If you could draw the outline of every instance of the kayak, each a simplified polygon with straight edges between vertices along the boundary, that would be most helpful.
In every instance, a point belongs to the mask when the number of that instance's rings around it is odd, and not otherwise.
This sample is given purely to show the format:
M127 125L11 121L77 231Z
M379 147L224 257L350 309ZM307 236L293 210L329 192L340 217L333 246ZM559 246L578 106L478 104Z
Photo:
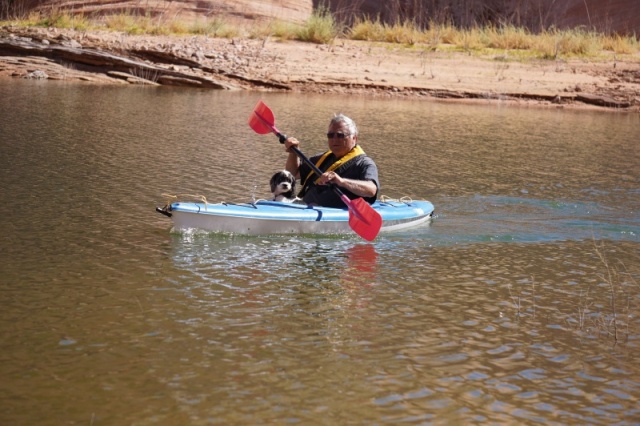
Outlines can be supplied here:
M349 212L347 208L332 208L274 201L261 200L254 203L223 203L213 204L198 202L174 202L156 210L172 219L174 231L178 232L192 230L249 235L292 234L349 234L353 232L349 224ZM370 206L382 216L381 232L397 231L422 224L430 220L434 210L433 204L428 201L403 200L396 201L377 201Z

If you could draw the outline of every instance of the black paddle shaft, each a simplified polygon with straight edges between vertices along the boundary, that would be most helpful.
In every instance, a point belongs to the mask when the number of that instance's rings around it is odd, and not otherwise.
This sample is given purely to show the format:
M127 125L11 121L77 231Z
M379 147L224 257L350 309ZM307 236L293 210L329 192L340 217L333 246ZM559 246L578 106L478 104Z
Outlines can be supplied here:
M324 173L312 162L297 148L298 147L293 146L289 148L295 152L298 157L302 159L319 177ZM329 184L330 187L335 191L338 196L342 198L344 195L342 191L334 184ZM277 135L281 144L283 144L287 138L287 136L278 132Z

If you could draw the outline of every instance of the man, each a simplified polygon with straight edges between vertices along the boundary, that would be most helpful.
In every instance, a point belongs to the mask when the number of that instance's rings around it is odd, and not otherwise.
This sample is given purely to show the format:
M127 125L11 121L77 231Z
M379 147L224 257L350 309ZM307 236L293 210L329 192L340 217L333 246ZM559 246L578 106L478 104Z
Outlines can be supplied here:
M286 163L285 168L301 181L302 188L298 196L307 204L329 207L345 207L344 203L329 185L336 185L346 195L351 199L361 197L372 204L377 198L379 192L378 171L375 162L365 154L361 147L357 144L358 132L355 122L343 114L339 114L330 121L327 135L329 151L309 158L324 173L319 178L309 166L302 161L290 148L295 147L299 149L300 143L297 139L290 137L285 142L285 149L289 153Z

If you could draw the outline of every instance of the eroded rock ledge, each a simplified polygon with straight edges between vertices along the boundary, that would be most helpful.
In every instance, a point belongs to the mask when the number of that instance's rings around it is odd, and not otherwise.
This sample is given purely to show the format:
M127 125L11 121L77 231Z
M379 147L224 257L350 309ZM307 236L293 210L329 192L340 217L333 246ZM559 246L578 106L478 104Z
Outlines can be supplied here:
M228 66L232 55L227 52L202 51L195 38L192 46L178 45L148 45L142 44L130 45L111 40L84 34L78 40L54 31L45 33L5 29L0 32L0 71L15 77L61 80L79 80L100 83L120 83L195 87L226 90L264 89L271 90L289 90L288 85L251 78L242 74L240 67ZM242 59L236 56L231 59L231 64L242 64ZM223 64L215 65L218 58L224 58Z

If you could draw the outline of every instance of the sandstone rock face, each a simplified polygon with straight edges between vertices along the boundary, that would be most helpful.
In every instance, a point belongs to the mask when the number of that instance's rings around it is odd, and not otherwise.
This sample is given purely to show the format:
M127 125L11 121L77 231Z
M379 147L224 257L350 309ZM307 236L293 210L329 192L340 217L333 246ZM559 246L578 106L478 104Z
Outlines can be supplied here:
M607 33L616 32L623 34L640 34L640 3L636 0L546 0L524 1L484 0L443 0L436 2L432 1L398 0L389 1L369 0L330 0L332 10L347 21L355 14L372 18L380 17L384 22L391 23L411 20L425 26L431 22L452 22L455 26L469 27L479 24L493 23L498 25L504 23L527 27L533 31L555 27L563 29L581 26L585 28Z
M561 17L558 23L561 28L566 27L571 28L582 25L588 28L594 27L599 31L607 33L612 32L616 32L622 34L640 34L640 3L636 0L572 0L567 2L568 3L566 12Z
M34 8L46 11L54 7L61 10L67 10L80 14L91 16L126 13L136 16L149 16L155 19L171 19L178 16L183 19L190 20L219 17L224 16L226 20L252 20L277 19L289 22L303 23L311 14L313 5L311 0L174 0L170 1L154 0L146 0L142 2L135 0L100 0L89 2L74 0L61 2L57 0L15 0L22 5L20 9L29 10ZM3 12L0 7L0 19Z

